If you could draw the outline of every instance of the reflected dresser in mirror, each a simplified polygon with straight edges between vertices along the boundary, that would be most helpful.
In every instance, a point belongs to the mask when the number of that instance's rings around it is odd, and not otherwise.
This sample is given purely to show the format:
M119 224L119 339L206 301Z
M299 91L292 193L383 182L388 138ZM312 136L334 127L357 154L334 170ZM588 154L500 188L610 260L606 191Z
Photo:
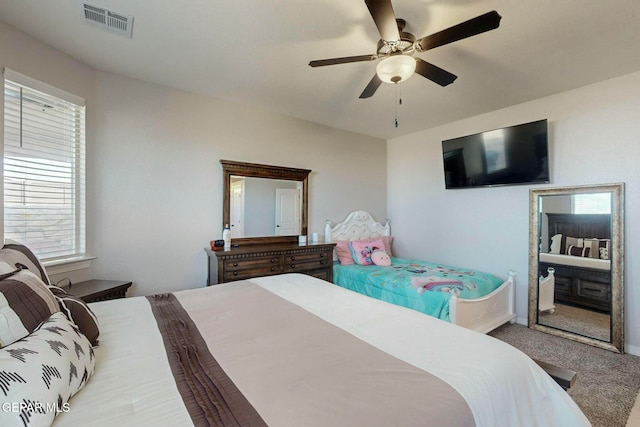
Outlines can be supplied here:
M530 190L529 308L529 327L542 331L606 349L622 353L624 349L624 330L623 323L624 299L623 266L624 184L618 183L598 185L537 189Z

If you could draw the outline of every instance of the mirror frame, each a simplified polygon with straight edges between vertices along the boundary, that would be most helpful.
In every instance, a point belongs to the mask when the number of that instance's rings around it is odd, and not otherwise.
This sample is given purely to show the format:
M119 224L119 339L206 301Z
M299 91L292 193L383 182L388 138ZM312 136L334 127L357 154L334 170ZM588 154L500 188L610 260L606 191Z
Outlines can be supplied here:
M529 290L528 313L528 327L537 330L619 353L624 353L624 286L623 277L624 255L624 183L607 184L538 189L530 189L529 206L530 211L529 230ZM538 298L540 225L539 196L562 195L568 195L600 192L612 192L611 233L611 323L610 343L597 339L539 324L538 319Z
M302 182L301 219L301 235L306 235L308 227L308 177L312 170L310 170L276 166L224 160L220 159L223 170L223 220L221 228L230 223L230 198L231 176L253 177L297 181ZM232 238L232 245L248 244L285 243L298 243L298 235L293 236L262 236L238 238Z

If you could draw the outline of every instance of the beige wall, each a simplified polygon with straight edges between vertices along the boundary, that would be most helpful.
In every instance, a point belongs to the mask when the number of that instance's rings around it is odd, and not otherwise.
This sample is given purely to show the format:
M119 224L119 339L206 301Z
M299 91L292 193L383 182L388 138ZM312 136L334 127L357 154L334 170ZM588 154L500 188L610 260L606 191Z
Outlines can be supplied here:
M221 238L222 228L221 159L280 165L313 170L309 179L309 232L323 233L325 220L340 221L352 210L367 210L380 219L386 217L386 141L254 109L222 100L199 96L91 69L0 22L0 64L87 98L88 114L88 231L90 252L97 257L90 269L68 274L75 280L89 277L134 280L133 295L140 295L203 286L206 279L206 256L203 249L210 240Z
M626 341L628 350L640 355L640 330L634 326L640 323L640 266L633 262L640 254L640 174L637 167L640 157L640 72L446 125L388 141L388 212L393 225L394 249L400 255L478 269L504 276L510 268L518 272L516 297L519 322L527 323L528 237L528 193L531 186L518 186L454 190L444 190L441 140L545 118L549 120L551 184L535 188L618 182L626 182L626 234L625 238L626 260Z
M170 89L106 73L97 73L96 138L92 154L97 166L93 189L96 193L94 227L91 231L95 237L98 260L94 263L96 275L134 279L138 284L137 294L146 294L203 285L206 277L204 248L210 240L222 238L222 175L219 160L225 159L294 167L312 170L309 180L309 231L322 233L325 220L340 221L351 209L366 209L382 219L386 212L386 141L337 130L316 124L252 109L248 107Z
M91 139L94 129L94 117L92 108L95 97L95 70L73 59L61 52L55 50L0 21L0 71L9 68L28 76L39 80L85 99L88 107L87 114L87 137ZM0 117L4 117L4 90L0 100ZM4 135L3 120L0 120L0 135ZM0 226L0 241L3 241L3 230ZM0 218L4 206L0 204ZM0 152L4 145L0 144ZM87 244L91 245L90 239Z

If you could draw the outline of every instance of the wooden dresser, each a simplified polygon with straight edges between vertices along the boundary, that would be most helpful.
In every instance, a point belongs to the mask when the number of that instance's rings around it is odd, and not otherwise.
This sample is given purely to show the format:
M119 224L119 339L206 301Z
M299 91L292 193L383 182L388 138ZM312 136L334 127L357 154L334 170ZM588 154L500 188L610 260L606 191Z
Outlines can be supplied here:
M595 309L602 312L607 313L611 312L611 272L592 269L540 262L540 271L546 271L550 267L555 269L555 277L554 300L557 302L585 308Z
M205 250L208 256L208 272L207 285L211 285L262 276L290 273L300 273L309 275L332 282L334 243L312 243L301 245L294 243L280 243L278 244L266 244L246 245L225 250L213 251L207 248Z

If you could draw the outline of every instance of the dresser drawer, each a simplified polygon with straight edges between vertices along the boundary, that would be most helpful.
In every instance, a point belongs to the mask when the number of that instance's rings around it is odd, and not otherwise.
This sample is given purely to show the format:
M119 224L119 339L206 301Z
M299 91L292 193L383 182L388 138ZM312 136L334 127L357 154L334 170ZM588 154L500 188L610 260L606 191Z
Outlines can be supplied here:
M605 302L609 302L609 292L610 286L608 285L595 282L580 280L578 287L578 296L598 301Z
M288 273L292 272L317 269L325 267L330 264L332 260L330 252L319 252L315 253L311 253L288 255L290 254L285 255L285 261L284 271Z
M229 281L261 276L276 274L280 274L282 271L282 256L269 256L269 257L242 259L230 259L224 261L223 276L225 281Z
M280 243L276 244L257 244L216 251L205 249L208 255L208 265L207 284L212 285L263 276L276 275L286 273L300 273L314 276L328 281L332 281L333 271L333 262L332 257L335 244L331 243L313 243L306 245L300 245L296 243Z

